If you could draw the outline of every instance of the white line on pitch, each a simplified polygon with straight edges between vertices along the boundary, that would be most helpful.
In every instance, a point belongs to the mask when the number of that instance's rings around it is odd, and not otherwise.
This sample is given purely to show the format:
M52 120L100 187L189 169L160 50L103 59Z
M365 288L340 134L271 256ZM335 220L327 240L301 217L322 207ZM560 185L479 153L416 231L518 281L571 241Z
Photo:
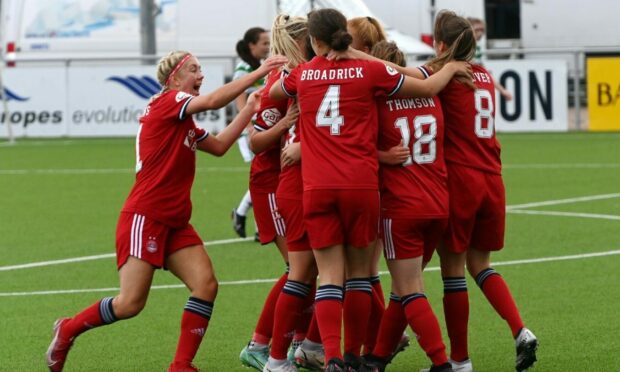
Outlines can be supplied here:
M537 164L505 164L501 167L504 169L570 169L605 169L620 168L620 163L567 163L563 164L543 163Z
M598 252L584 254L528 259L497 262L493 262L492 266L503 266L549 262L584 259L616 255L620 255L620 250L610 250L612 251ZM39 295L76 294L77 293L112 292L118 292L120 288L112 287L107 288L81 289L56 290L19 292L0 292L0 297L32 296ZM267 283L272 283L279 279L254 279L252 280L222 281L218 285L241 285ZM181 284L175 284L171 285L155 285L150 288L154 290L163 289L169 289L186 288ZM432 267L424 269L426 271L439 271L440 267ZM385 275L389 272L381 271L380 275Z
M506 207L507 210L514 209L518 209L535 207L555 205L566 204L589 201L609 199L616 198L620 198L620 193L609 194L595 195L580 197L563 199L542 201L515 205L510 205Z
M30 268L36 267L47 266L69 263L95 260L115 257L116 253L107 253L109 254L104 254L71 258L65 259L30 263L17 265L5 266L0 266L0 271L6 271ZM204 246L210 246L232 244L254 240L253 236L247 238L239 238L219 240L209 241L204 242Z
M73 175L96 174L123 174L134 173L135 170L127 168L101 168L91 169L69 168L67 169L0 169L0 175ZM200 173L205 172L227 172L231 173L242 172L247 172L250 170L246 167L200 167L195 170Z
M568 212L548 211L527 210L523 209L508 209L507 213L517 214L540 215L568 217L586 218L599 219L616 220L620 220L620 216L614 215L583 213Z

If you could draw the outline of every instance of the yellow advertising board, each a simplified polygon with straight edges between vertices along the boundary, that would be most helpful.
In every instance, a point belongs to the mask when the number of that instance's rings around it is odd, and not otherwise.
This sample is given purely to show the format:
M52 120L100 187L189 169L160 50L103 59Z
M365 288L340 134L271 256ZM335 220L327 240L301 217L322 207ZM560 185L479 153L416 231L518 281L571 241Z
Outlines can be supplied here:
M589 129L592 131L620 131L620 57L589 57L587 60L587 88L589 120Z

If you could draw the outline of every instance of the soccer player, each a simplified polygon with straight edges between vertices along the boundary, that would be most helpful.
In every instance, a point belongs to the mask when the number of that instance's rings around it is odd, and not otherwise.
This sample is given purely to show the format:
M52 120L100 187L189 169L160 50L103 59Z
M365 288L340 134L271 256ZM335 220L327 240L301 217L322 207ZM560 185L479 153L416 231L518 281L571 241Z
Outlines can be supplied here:
M261 92L260 108L254 121L254 129L250 135L250 148L256 154L251 164L249 188L254 206L254 212L259 234L259 239L262 244L268 244L274 242L283 258L284 262L288 265L288 251L285 237L286 227L285 222L280 214L276 199L280 170L280 141L269 141L275 132L281 136L281 132L269 131L272 127L282 131L288 130L297 119L298 113L296 106L287 111L287 101L276 101L269 98L269 88L280 79L281 71L275 70L267 77L266 88ZM287 269L271 289L266 299L251 339L247 346L243 348L239 356L241 361L244 365L263 371L269 355L269 346L273 333L275 307L279 297L288 279L289 274Z
M346 311L345 330L345 350L348 368L357 368L366 325L370 312L372 288L370 281L370 269L379 220L378 169L376 146L378 125L375 99L377 95L392 95L398 92L405 96L434 96L457 73L467 73L467 64L453 64L427 80L422 81L408 78L380 62L346 59L331 61L325 57L331 50L345 51L351 43L351 37L346 30L346 18L335 9L322 9L309 13L308 26L312 46L317 56L309 62L298 66L279 84L272 85L270 95L275 98L297 97L300 110L304 221L319 271L320 285L317 290L315 308L325 352L326 371L342 371L346 367L340 347L345 276L346 280L346 306L356 311Z
M527 369L536 361L537 340L533 333L525 327L513 298L503 278L490 265L491 252L501 250L504 245L505 213L505 191L501 173L500 146L495 134L495 92L493 79L483 66L473 65L475 90L470 89L455 78L440 94L446 127L445 142L445 157L447 165L450 202L449 226L439 250L444 288L444 306L445 318L451 345L451 359L456 371L472 371L472 365L468 355L467 332L469 308L465 274L465 266L497 313L508 323L516 344L516 370L521 371ZM476 43L470 23L465 19L449 11L442 11L437 15L434 32L436 56L428 65L432 71L437 71L449 61L470 61L474 55Z
M160 60L157 67L157 78L164 89L152 98L141 117L136 142L136 181L122 209L117 227L116 240L117 265L120 279L120 294L104 298L70 318L60 318L54 325L54 336L46 355L49 369L53 372L62 371L69 351L76 338L85 331L136 316L145 306L155 269L162 268L169 270L187 286L191 293L183 311L180 335L176 353L168 371L197 371L192 362L208 326L218 286L209 256L204 249L202 240L189 222L192 208L190 194L195 172L195 150L201 150L220 157L230 148L257 109L258 97L254 94L231 124L215 136L196 126L192 118L192 114L225 106L255 81L286 62L286 58L281 56L271 57L255 71L206 95L198 95L203 77L197 58L185 51L175 51Z
M424 293L422 274L423 267L430 259L447 225L448 204L447 176L443 152L444 121L439 98L420 98L382 97L378 101L379 123L379 142L381 209L381 221L384 252L392 278L392 294L388 311L384 317L405 318L416 335L419 343L434 364L429 371L451 371L437 319ZM393 342L389 339L384 342L383 337L396 338L402 331L399 327L396 334L391 334L391 322L382 321L379 340L371 356L367 358L379 370L383 370L393 351ZM376 44L371 53L376 57L403 66L406 59L395 44L384 41Z
M380 238L375 245L375 253L373 258L374 266L371 273L372 295L372 307L364 342L364 354L370 354L374 348L379 327L385 308L385 299L379 276L379 262L383 247ZM374 17L357 17L347 20L347 31L352 37L351 47L365 53L370 53L371 50L378 42L386 40L386 36L382 26ZM409 345L409 337L404 333L402 337L401 344L398 348L400 352Z
M314 259L303 224L302 197L302 186L299 143L299 132L296 122L281 120L267 128L261 126L251 138L252 148L275 146L279 149L281 141L285 143L281 158L282 166L277 192L277 207L286 225L286 238L290 268L288 279L279 295L275 310L272 343L268 362L262 370L273 372L297 371L294 361L307 368L323 369L324 357L320 337L316 323L309 331L308 326L313 314L314 293L317 271ZM282 74L307 61L309 44L306 18L300 17L291 17L285 14L280 14L275 18L271 31L272 53L284 55L290 60ZM289 106L286 117L294 113L296 120L299 110L293 100L275 101ZM294 332L293 358L287 356L287 350L292 340ZM280 76L272 72L269 78L268 87L274 76L277 81Z
M247 30L244 35L243 39L239 40L236 46L236 50L238 55L241 60L234 69L233 80L237 79L246 75L257 69L260 65L261 61L266 58L269 52L269 35L267 31L260 27L254 27ZM241 200L238 207L233 208L231 215L234 231L242 238L246 238L246 221L247 213L252 206L252 201L249 189L244 195ZM250 125L242 134L238 141L239 149L244 160L247 163L253 160L254 155L249 147L248 140L248 133L253 129ZM264 86L265 82L264 78L261 78L256 81L235 99L236 108L240 111L244 107L248 97L251 93ZM258 242L258 233L255 238Z

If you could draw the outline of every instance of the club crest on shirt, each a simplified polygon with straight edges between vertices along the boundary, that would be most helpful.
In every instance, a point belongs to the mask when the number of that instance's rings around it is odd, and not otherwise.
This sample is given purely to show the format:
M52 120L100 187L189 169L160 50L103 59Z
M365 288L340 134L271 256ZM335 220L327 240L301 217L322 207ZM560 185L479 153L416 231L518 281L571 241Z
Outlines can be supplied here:
M386 65L386 69L388 73L388 74L393 76L399 73L398 72L398 71L391 67L392 66Z
M149 239L147 242L146 247L147 251L151 253L155 253L157 251L158 247L155 237L149 237Z
M191 97L192 97L192 95L184 92L178 92L175 98L176 102L179 102L186 98Z
M263 120L267 125L267 126L271 127L275 124L280 120L282 115L281 115L280 111L276 108L271 108L263 111L262 110L261 117Z

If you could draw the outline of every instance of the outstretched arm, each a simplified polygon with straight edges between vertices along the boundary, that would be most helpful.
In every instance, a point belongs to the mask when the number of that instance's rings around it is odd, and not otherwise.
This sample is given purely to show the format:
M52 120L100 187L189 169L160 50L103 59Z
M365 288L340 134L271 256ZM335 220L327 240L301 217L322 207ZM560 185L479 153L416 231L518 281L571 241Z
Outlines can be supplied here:
M216 156L220 156L224 155L237 139L248 123L259 108L260 99L259 98L260 90L251 94L249 97L246 105L228 126L215 136L210 135L205 139L197 144L198 149Z
M435 73L430 77L424 80L422 80L406 77L404 82L401 88L398 92L399 95L413 97L432 97L438 94L450 81L454 76L464 76L473 81L473 75L470 64L466 62L458 62L454 61L448 63L439 71Z
M222 86L211 93L193 98L187 106L186 113L190 115L195 113L213 109L219 109L229 103L242 93L256 81L269 73L272 69L281 67L288 61L286 57L276 55L269 58L256 70L240 78Z

